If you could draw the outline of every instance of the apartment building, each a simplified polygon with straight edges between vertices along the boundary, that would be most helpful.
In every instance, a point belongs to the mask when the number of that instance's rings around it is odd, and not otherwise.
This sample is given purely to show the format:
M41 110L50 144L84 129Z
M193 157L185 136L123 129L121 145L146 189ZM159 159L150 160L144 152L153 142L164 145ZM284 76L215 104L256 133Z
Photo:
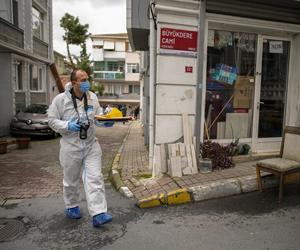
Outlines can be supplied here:
M128 41L128 37L126 33L119 34L105 34L93 35L91 36L93 49L93 65L94 79L95 83L104 87L103 95L99 96L100 105L109 105L118 106L125 105L127 110L127 115L130 115L135 109L139 108L141 88L140 83L140 56L138 52L133 52Z
M9 123L14 114L26 106L37 103L49 104L51 100L57 93L55 82L50 72L50 65L53 60L52 29L52 0L0 0L0 72L1 76L0 87L0 136L5 136L9 134Z

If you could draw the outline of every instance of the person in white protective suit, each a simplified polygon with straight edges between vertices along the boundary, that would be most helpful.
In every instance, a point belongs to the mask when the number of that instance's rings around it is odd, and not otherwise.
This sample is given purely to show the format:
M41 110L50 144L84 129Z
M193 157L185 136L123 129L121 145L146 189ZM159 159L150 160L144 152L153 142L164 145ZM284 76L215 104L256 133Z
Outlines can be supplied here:
M81 216L79 205L79 182L81 171L83 170L82 176L89 214L93 217L92 222L96 228L108 222L112 221L112 217L107 211L107 206L103 176L101 172L101 161L102 153L101 148L95 135L95 124L94 115L102 115L102 109L99 104L97 96L93 93L89 91L90 86L88 80L87 72L76 69L71 73L71 84L66 88L65 92L58 95L53 99L48 111L49 126L55 131L62 135L60 142L60 163L63 169L63 195L66 208L66 216L72 219L79 219Z

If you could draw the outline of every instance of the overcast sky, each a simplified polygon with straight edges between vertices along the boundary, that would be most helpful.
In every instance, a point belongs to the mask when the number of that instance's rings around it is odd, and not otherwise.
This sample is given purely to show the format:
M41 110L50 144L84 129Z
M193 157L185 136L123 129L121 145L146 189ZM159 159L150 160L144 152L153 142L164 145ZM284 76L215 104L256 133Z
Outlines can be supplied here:
M120 33L126 33L126 0L53 0L53 36L54 50L67 56L66 44L62 38L64 31L60 26L60 20L65 13L67 12L72 15L79 18L80 24L89 24L89 32L93 34ZM71 53L74 54L79 55L80 47L78 46L71 46ZM87 43L88 53L91 53L91 40L89 39Z

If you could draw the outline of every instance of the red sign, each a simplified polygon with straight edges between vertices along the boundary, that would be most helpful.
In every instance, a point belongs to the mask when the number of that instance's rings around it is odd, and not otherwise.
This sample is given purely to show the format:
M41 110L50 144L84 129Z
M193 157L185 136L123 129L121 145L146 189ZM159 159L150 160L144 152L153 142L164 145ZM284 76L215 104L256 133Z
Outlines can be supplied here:
M193 71L193 67L191 66L185 66L185 72L188 73L192 73Z
M170 28L161 28L160 39L160 48L163 49L178 50L196 52L197 50L197 32L195 31L182 30Z

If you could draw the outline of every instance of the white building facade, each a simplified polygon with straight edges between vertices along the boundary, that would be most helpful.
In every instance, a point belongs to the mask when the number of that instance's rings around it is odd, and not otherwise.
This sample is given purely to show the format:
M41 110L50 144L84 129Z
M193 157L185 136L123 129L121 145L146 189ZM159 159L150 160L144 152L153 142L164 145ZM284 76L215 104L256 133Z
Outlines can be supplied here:
M140 54L137 52L132 52L127 35L128 34L113 34L93 35L91 36L93 48L93 71L94 81L105 88L102 96L99 96L100 105L115 105L117 106L126 105L126 115L130 115L135 110L140 108L140 95L141 91L140 76Z
M9 134L9 123L14 114L19 110L31 104L49 104L54 95L58 92L50 71L50 65L53 60L52 29L52 0L2 0L0 3L0 66L1 77L0 88L0 136L5 136Z
M153 155L154 144L173 143L181 140L183 136L182 114L188 114L191 127L197 141L197 151L201 141L209 139L224 143L229 143L238 138L251 146L251 153L272 152L279 151L284 125L300 126L300 2L295 0L258 2L233 0L229 1L213 0L194 1L188 0L178 0L174 1L164 0L142 1L128 0L127 28L131 31L129 36L133 48L140 48L149 54L150 61L149 102L149 150L150 162ZM148 34L144 31L148 28L138 26L142 21L136 22L140 17L140 9L142 5L149 6L150 25ZM145 48L145 39L149 46ZM138 32L143 35L138 38Z

